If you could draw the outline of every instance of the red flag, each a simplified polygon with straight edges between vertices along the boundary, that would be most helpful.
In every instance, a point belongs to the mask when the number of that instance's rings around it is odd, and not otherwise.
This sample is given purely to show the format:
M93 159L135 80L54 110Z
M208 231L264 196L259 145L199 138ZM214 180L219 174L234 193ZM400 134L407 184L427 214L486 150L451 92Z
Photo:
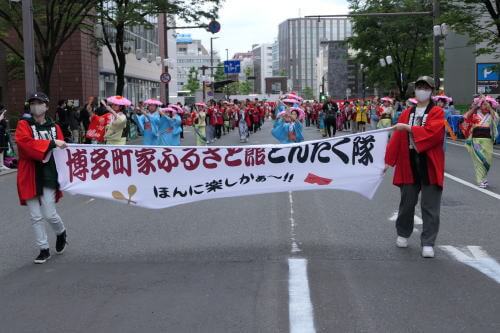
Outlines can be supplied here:
M304 182L312 184L316 184L322 186L328 185L332 183L333 179L326 178L315 175L316 174L309 173L304 181Z

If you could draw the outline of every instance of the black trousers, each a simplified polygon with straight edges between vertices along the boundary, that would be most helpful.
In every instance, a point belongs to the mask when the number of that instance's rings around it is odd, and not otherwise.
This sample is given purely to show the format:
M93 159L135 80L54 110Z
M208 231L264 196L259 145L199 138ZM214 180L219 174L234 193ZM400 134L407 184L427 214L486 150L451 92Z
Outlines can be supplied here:
M427 185L415 184L413 185L403 185L400 187L401 195L398 217L396 221L396 228L398 236L409 238L413 232L414 224L415 206L417 205L420 192L421 192L421 210L423 223L421 237L421 246L434 246L435 241L439 230L440 222L440 212L442 191L441 187L434 185Z
M222 134L222 125L215 125L215 137L218 139L220 139Z
M334 137L336 133L336 118L334 117L326 117L324 123L325 121L325 126L326 132L328 137Z

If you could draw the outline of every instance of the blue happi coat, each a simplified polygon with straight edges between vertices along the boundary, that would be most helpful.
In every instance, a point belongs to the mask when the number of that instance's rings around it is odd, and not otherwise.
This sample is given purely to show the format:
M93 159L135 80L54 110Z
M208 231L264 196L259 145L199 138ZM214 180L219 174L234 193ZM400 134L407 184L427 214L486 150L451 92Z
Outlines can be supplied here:
M275 123L273 127L272 132L273 137L277 139L280 143L284 144L291 143L296 143L304 141L302 130L302 125L298 120L293 123L289 123L285 122L281 119L278 119ZM295 141L291 141L289 137L289 132L295 132L295 137L296 137Z
M159 145L164 146L180 146L180 135L182 130L181 125L182 121L180 115L176 115L172 118L165 116L161 116L160 120L159 131Z
M147 115L141 115L138 117L140 129L143 134L143 144L145 145L154 146L159 144L159 134L160 116L158 112L154 112Z

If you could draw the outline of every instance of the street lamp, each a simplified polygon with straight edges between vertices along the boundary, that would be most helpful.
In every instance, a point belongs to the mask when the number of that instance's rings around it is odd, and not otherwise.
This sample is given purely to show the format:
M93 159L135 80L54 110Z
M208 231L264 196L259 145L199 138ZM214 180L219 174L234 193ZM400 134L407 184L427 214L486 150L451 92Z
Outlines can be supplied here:
M213 60L213 41L214 39L218 39L220 37L211 37L210 40L210 61L211 71L211 75L213 75L213 65L214 67Z

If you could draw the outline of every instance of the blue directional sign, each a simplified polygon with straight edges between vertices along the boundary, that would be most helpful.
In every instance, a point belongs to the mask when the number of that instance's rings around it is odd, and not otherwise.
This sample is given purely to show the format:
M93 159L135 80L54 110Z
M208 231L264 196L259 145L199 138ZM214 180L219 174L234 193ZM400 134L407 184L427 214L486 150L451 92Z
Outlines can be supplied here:
M240 60L227 60L229 61L224 61L224 73L227 74L239 74L241 71L241 64Z
M478 63L477 66L477 81L499 81L499 73L498 64L494 63Z

